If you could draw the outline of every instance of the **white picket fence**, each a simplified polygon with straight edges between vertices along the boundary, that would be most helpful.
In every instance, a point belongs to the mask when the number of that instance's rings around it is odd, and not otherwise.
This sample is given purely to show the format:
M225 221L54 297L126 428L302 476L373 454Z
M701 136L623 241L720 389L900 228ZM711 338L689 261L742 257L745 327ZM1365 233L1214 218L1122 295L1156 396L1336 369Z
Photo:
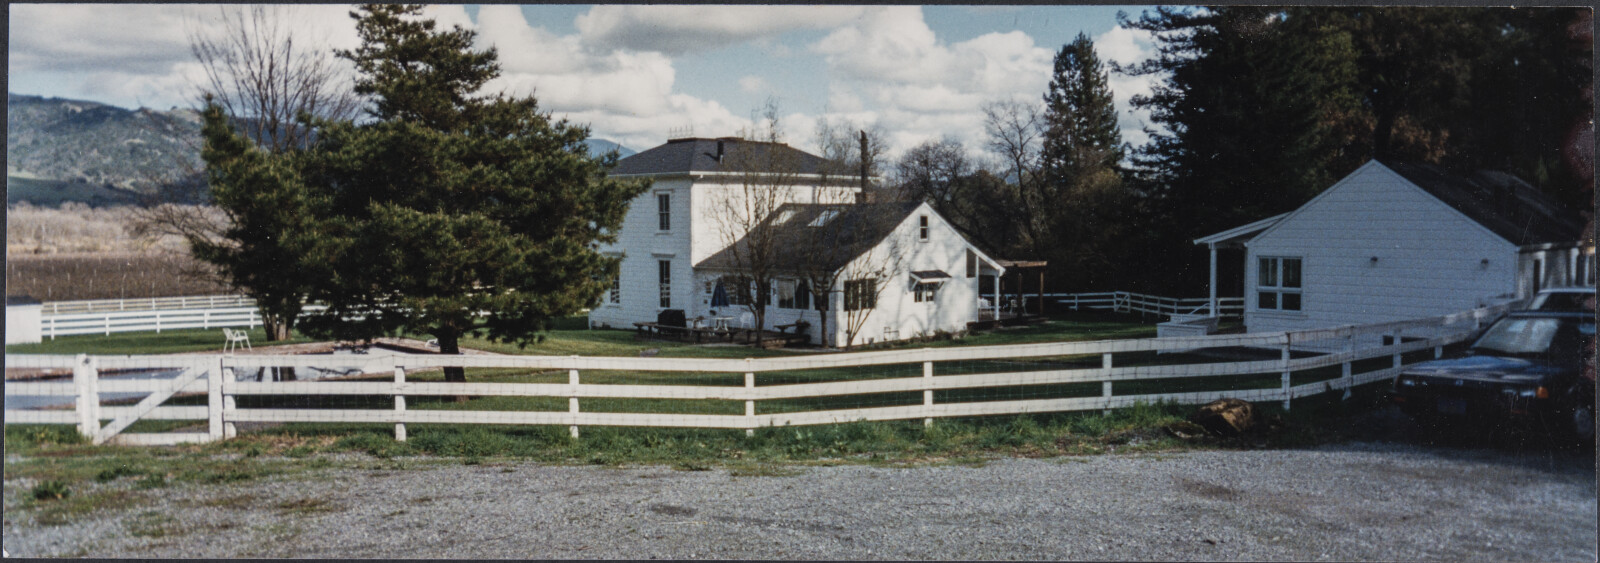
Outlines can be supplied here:
M1244 310L1244 301L1242 297L1218 297L1218 315L1210 315L1209 298L1174 298L1119 291L1111 292L1071 293L1047 293L1042 296L1048 301L1077 310L1085 308L1111 310L1118 312L1135 312L1174 316L1217 316L1231 318L1241 318ZM1037 295L1024 295L1025 299L1037 299Z
M744 429L853 422L935 418L1103 410L1157 402L1199 404L1227 397L1253 401L1280 401L1287 410L1292 399L1349 389L1366 383L1392 379L1404 366L1402 354L1431 349L1437 358L1442 347L1468 338L1485 322L1505 312L1505 305L1421 320L1283 333L898 350L753 359L394 355L388 356L82 356L7 355L5 367L72 369L72 382L5 382L5 394L75 396L72 410L5 410L5 423L75 424L96 443L155 444L208 441L235 436L235 422L394 423L396 439L405 440L407 424L561 425L577 436L579 426L682 427ZM464 396L566 397L568 411L407 410L406 396ZM743 400L744 415L593 412L581 410L581 399ZM1174 393L1116 393L1116 383L1152 379L1213 378L1265 373L1281 375L1281 385L1272 388ZM406 381L407 370L448 367L567 371L568 383L455 383ZM935 391L1101 382L1101 395L1088 397L1019 399L934 403ZM1118 354L1219 348L1238 347L1278 350L1276 359L1171 365L1119 365L1112 360ZM583 383L580 374L589 370L743 374L743 385L644 385ZM393 396L393 409L238 408L238 396L305 396L352 395ZM922 391L922 404L806 411L760 413L762 402ZM238 381L235 373L258 373L265 368L328 368L364 363L370 371L393 372L393 381ZM1047 369L954 375L951 363L1099 355L1099 368ZM921 377L774 384L771 380L792 381L795 371L921 364ZM206 432L125 434L121 431L138 419L207 420ZM182 370L177 379L126 381L100 378L101 370L158 369ZM1342 365L1339 377L1291 386L1293 372ZM135 406L102 406L100 396L109 392L150 392ZM207 393L206 406L160 406L177 392ZM1294 357L1290 353L1307 343L1326 350L1329 342L1344 342L1343 351ZM1392 357L1384 368L1354 373L1353 362ZM1383 344L1357 345L1375 335L1387 336Z

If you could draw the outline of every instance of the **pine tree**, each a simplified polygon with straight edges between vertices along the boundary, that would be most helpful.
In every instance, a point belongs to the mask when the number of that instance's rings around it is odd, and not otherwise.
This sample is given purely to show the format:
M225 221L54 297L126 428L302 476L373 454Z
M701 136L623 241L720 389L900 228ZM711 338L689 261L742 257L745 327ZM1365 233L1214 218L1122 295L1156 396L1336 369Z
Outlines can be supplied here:
M1060 286L1079 290L1108 286L1121 259L1117 250L1125 222L1126 195L1119 168L1124 152L1112 94L1108 86L1108 75L1087 35L1081 33L1073 42L1063 46L1054 61L1054 75L1044 96L1045 106L1043 139L1040 162L1047 199L1054 203L1050 231L1056 243L1048 247L1049 277Z
M391 334L428 334L436 337L442 354L457 354L461 337L473 334L526 345L556 319L597 303L618 268L617 260L598 253L598 243L614 241L629 202L646 188L643 184L606 179L606 163L587 155L587 129L539 113L536 99L476 95L477 90L500 73L494 50L471 51L474 33L461 28L436 32L432 21L419 18L419 6L367 5L354 14L363 43L357 50L339 53L354 62L361 74L356 90L372 97L368 123L325 123L304 167L305 182L327 200L318 253L333 265L331 275L317 281L312 297L329 305L325 312L302 323L309 333L346 338L367 338ZM463 369L448 368L446 381L464 381Z
M1108 86L1108 73L1099 59L1092 42L1087 35L1080 33L1073 42L1063 46L1054 59L1054 73L1045 96L1045 129L1042 161L1048 177L1070 184L1074 178L1088 171L1106 167L1116 167L1123 157L1123 148L1111 91Z

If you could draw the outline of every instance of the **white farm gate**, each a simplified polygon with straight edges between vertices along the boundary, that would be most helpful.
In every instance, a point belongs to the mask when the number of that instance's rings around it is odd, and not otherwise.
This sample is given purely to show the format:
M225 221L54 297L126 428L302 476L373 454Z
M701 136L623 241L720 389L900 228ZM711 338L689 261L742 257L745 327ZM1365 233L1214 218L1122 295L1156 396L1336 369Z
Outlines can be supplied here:
M896 350L754 359L707 359L521 356L270 356L266 355L70 356L7 355L6 368L71 370L71 381L5 381L5 394L74 396L73 408L5 410L6 423L74 424L96 443L161 444L215 440L234 436L236 423L393 423L396 439L405 440L407 424L567 425L575 437L580 426L682 427L740 429L877 421L1018 414L1105 410L1158 402L1198 404L1228 397L1252 401L1281 401L1285 409L1296 399L1391 379L1409 362L1439 356L1442 347L1465 340L1507 308L1498 306L1421 320L1284 333ZM565 383L445 382L407 381L407 373L446 366L565 372ZM407 409L407 396L539 397L564 401L566 409L512 410ZM584 410L583 402L647 398L658 402L743 401L743 414L702 414ZM364 363L363 371L393 373L389 380L258 381L253 375L272 368L329 369ZM1282 376L1274 387L1178 392L1132 385L1155 380L1185 382L1262 374ZM1099 383L1099 394L1049 398L1005 393L978 400L935 401L935 394L988 389L1016 389ZM1242 361L1116 362L1143 353L1217 348L1256 350L1256 358ZM269 400L297 396L383 396L382 408L282 408ZM679 373L686 384L639 384L583 382L583 374ZM899 393L915 397L919 391L922 399L883 406L838 408L827 399ZM194 420L195 431L125 433L135 420L151 420ZM132 381L109 375L112 370L167 370L174 378ZM145 396L130 407L101 404L109 392ZM1292 374L1319 371L1325 375L1293 386ZM1385 344L1361 347L1362 336L1383 335ZM693 381L714 375L729 383L714 386ZM189 394L188 405L164 404L179 393ZM814 400L816 408L789 408L795 400ZM240 408L238 400L248 396L259 406ZM1307 354L1303 349L1335 350L1342 341L1343 351ZM1037 361L1072 357L1072 362Z

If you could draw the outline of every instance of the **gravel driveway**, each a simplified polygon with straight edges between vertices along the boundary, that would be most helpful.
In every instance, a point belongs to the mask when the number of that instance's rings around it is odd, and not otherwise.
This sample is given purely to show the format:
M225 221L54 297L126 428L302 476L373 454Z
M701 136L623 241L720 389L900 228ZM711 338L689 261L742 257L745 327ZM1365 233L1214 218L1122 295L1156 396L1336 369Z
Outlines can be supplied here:
M10 556L203 557L974 559L1310 560L1596 560L1596 489L1593 454L1436 447L1390 442L1354 442L1306 450L1258 450L1000 460L981 466L874 467L855 465L801 468L792 476L734 476L725 471L677 471L660 467L610 468L504 463L471 466L446 464L397 470L347 468L229 485L173 487L163 502L53 528L7 518L3 544Z

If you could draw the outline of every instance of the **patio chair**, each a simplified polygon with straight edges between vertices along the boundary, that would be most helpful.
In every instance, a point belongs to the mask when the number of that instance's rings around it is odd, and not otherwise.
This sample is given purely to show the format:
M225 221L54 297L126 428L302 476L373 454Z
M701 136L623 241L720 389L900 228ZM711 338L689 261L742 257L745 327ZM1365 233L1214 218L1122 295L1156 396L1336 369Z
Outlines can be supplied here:
M225 344L224 353L230 353L236 351L241 342L246 349L251 349L247 331L222 328L225 335Z
M748 329L754 328L755 316L750 312L743 312L739 318L741 328Z

